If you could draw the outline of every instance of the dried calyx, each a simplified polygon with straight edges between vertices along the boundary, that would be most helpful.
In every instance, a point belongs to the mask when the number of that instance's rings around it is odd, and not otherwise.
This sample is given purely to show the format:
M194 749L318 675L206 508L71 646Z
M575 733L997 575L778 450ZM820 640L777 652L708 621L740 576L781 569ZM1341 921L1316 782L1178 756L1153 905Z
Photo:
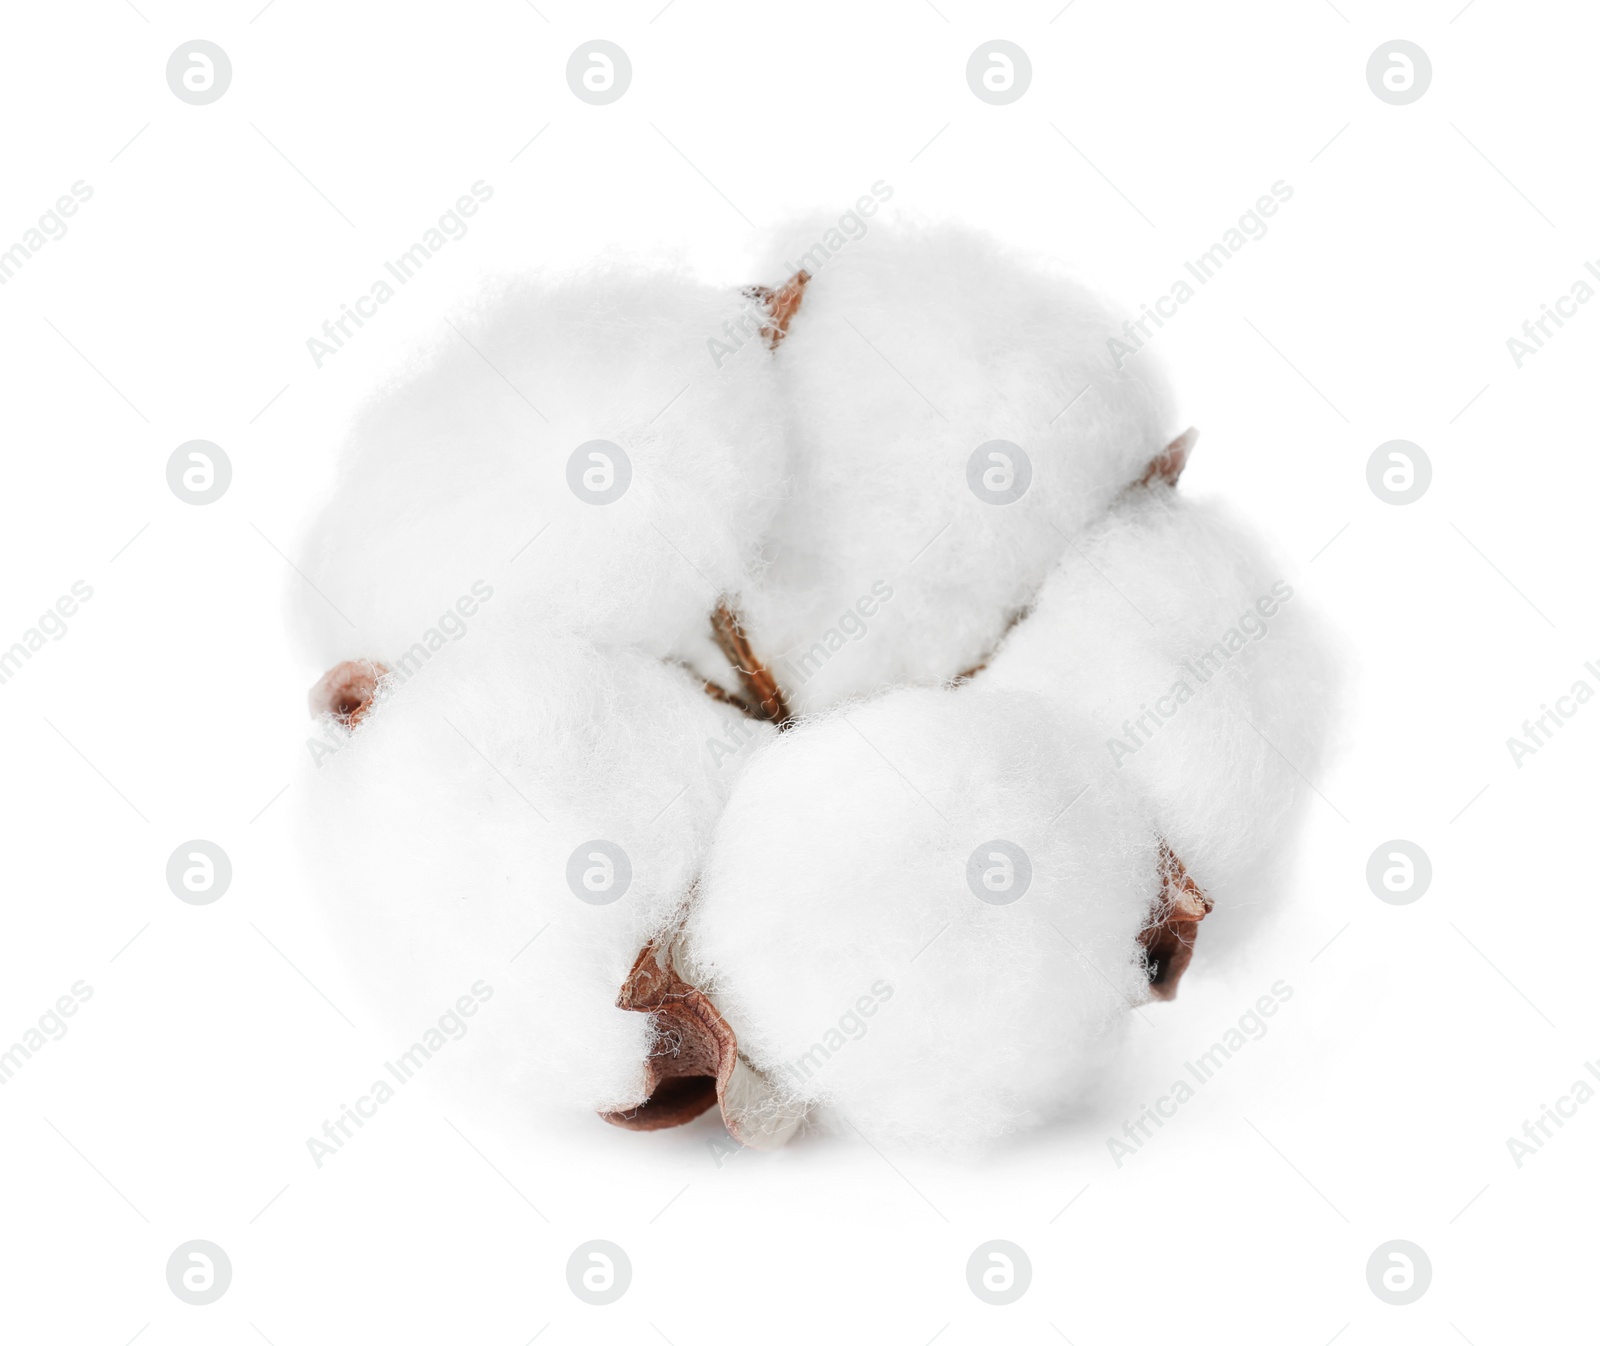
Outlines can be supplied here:
M707 995L684 980L673 967L674 936L649 943L639 954L616 1002L621 1009L652 1014L653 1044L646 1060L645 1099L635 1107L600 1113L602 1119L624 1129L650 1131L686 1124L716 1104L729 1135L746 1146L770 1150L784 1145L802 1121L804 1111L779 1099L769 1083L738 1052L735 1034Z
M1191 426L1181 434L1150 462L1137 485L1147 486L1158 480L1169 486L1175 486L1185 467L1189 456L1198 437L1198 430Z
M682 1125L720 1102L735 1063L737 1051L734 1033L706 995L684 981L671 966L670 941L649 943L638 956L617 998L617 1008L654 1015L654 1041L646 1065L646 1099L636 1107L601 1114L605 1120L625 1129L647 1131Z
M722 601L711 615L712 634L719 648L738 678L743 689L742 696L727 691L708 681L705 686L712 695L734 706L750 718L772 722L782 728L793 719L785 697L775 677L754 652L734 609Z
M1159 848L1159 870L1162 882L1162 890L1152 911L1150 922L1139 935L1139 942L1146 951L1146 967L1152 998L1163 1000L1175 999L1178 983L1192 957L1197 925L1213 908L1213 903L1192 880L1182 862L1164 840Z
M309 690L308 703L313 718L328 714L340 723L352 729L358 725L373 705L379 680L390 671L384 664L369 660L352 660L335 665Z
M776 290L758 285L746 287L742 292L745 296L762 304L770 317L760 330L770 349L775 350L787 332L790 321L798 310L804 288L811 278L809 273L802 269Z

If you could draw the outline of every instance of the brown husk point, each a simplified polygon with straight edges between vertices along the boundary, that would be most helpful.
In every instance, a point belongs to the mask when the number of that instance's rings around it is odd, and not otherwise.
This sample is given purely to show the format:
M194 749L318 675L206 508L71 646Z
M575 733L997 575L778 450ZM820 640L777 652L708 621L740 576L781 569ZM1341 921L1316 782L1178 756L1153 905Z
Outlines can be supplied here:
M624 1129L650 1131L685 1124L719 1102L738 1055L734 1034L710 1000L682 979L671 966L670 947L651 943L640 952L618 996L617 1008L653 1014L655 1039L646 1064L645 1101L633 1108L601 1114L605 1120Z
M633 1107L599 1114L603 1120L628 1130L648 1131L683 1125L717 1104L727 1133L742 1144L755 1149L776 1149L786 1143L804 1118L802 1110L779 1099L767 1080L739 1055L734 1033L709 998L678 975L673 966L673 942L651 942L640 953L616 1000L619 1008L653 1015L653 1044L646 1061L645 1101Z
M373 702L379 680L390 671L384 664L369 660L351 660L335 665L308 692L308 704L313 717L328 714L349 728L354 729L368 712Z
M1164 840L1159 847L1159 869L1163 888L1151 912L1150 922L1137 938L1147 952L1146 967L1152 999L1169 1000L1176 998L1178 984L1192 957L1197 925L1213 909L1213 903L1194 882L1181 861Z

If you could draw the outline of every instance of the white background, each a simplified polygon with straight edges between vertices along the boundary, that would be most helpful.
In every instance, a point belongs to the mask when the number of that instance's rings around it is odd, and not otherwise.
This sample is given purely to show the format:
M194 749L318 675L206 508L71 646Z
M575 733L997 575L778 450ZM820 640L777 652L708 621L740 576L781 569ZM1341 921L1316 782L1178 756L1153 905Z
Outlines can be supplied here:
M486 0L452 6L95 0L8 8L0 67L5 133L0 249L81 179L94 196L0 291L5 476L0 637L8 645L79 579L95 596L0 692L9 863L0 958L0 1041L14 1041L79 978L94 998L0 1090L0 1337L13 1342L807 1342L1523 1342L1591 1333L1598 1099L1518 1169L1505 1142L1600 1059L1590 960L1600 934L1590 856L1596 704L1518 769L1505 740L1600 658L1590 576L1597 475L1592 383L1600 304L1588 305L1518 370L1505 342L1600 257L1593 143L1598 26L1586 6L1298 0L1226 5L895 0L786 6ZM1284 916L1228 968L1197 959L1177 1001L1136 1017L1124 1074L1103 1107L973 1165L832 1142L715 1161L711 1118L674 1133L529 1133L443 1094L410 1089L319 1171L304 1144L401 1047L325 944L292 851L286 786L305 737L303 691L319 672L291 658L281 622L290 550L353 407L488 274L661 246L723 283L751 282L764 230L796 210L842 209L881 178L895 188L888 215L958 216L1056 256L1134 309L1159 294L1280 178L1294 198L1157 339L1203 438L1182 489L1231 497L1276 539L1298 589L1328 611L1357 670L1343 756L1319 780ZM478 178L495 189L473 226L319 371L304 343ZM1120 1169L1105 1143L1277 979L1295 991L1271 1025ZM591 1237L626 1248L635 1280L619 1304L594 1309L567 1291L566 1256ZM599 36L627 49L634 84L608 108L580 103L563 79L568 53ZM192 908L166 888L167 855L195 836L221 844L235 869L224 900ZM965 86L968 53L999 36L1030 53L1034 83L1018 103L989 107ZM165 85L168 53L199 36L231 54L233 85L210 107L185 105ZM967 1290L966 1258L992 1237L1024 1247L1035 1279L1019 1303L995 1309ZM186 506L166 486L167 456L192 437L223 445L235 479L216 505ZM1385 906L1365 884L1367 856L1396 836L1426 848L1435 878L1416 904ZM168 1253L194 1237L225 1247L235 1276L220 1302L192 1308L166 1287ZM1434 1281L1420 1302L1392 1308L1367 1289L1368 1254L1395 1237L1426 1249ZM1424 446L1434 482L1416 505L1383 504L1365 482L1371 450L1394 437ZM1365 83L1368 54L1398 36L1429 52L1433 84L1409 107L1382 103Z

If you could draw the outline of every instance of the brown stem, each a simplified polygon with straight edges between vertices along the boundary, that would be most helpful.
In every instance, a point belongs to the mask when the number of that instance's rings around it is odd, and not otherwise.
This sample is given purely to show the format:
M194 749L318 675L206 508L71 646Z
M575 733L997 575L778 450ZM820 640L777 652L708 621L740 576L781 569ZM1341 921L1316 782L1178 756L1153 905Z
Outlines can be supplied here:
M730 705L748 718L759 718L744 698L728 691L709 679L704 679L703 687L707 694L717 701Z
M725 603L719 603L711 618L714 639L739 678L746 694L742 702L719 687L712 694L739 706L747 715L774 723L781 728L791 720L791 713L784 694L775 677L755 653L735 611Z

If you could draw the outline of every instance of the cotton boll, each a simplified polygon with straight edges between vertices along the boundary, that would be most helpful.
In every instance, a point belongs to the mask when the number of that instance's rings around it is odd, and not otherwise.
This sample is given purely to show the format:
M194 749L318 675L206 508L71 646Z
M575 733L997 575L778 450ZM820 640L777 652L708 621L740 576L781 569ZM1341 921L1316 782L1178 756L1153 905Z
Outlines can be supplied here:
M974 685L952 692L908 688L794 728L760 750L741 777L719 822L683 942L686 976L709 993L738 1036L740 1052L772 1084L775 1109L813 1107L831 1124L894 1143L966 1149L1059 1114L1085 1091L1132 1004L1147 998L1138 938L1157 895L1157 840L1140 805L1106 763L1101 745L1032 695L987 691Z
M1080 538L1045 585L1035 606L980 675L987 686L1033 691L1059 707L1069 707L1094 727L1098 758L1132 780L1150 800L1156 825L1218 910L1201 931L1201 948L1213 954L1225 945L1244 910L1270 897L1298 809L1318 771L1335 691L1335 669L1314 612L1252 535L1220 505L1189 500L1162 486L1131 490L1107 518Z
M615 272L564 282L521 280L486 298L476 312L455 319L420 365L374 399L358 419L344 452L337 487L311 529L299 566L313 584L298 602L312 659L321 667L354 656L392 660L415 643L475 584L493 588L496 602L542 624L663 654L698 638L719 595L744 583L780 491L783 461L770 349L758 338L723 356L712 344L735 324L756 331L760 308L738 293L709 289L672 274Z
M796 228L770 264L774 274L802 268L811 274L786 336L775 353L791 447L793 489L774 523L767 549L771 565L741 599L753 644L783 681L795 710L814 710L885 685L947 680L986 657L1074 535L1100 514L1181 429L1157 365L1147 354L1118 368L1107 339L1121 331L1120 320L1080 285L982 235L954 228L895 228L877 219L864 233L814 226Z
M640 947L673 922L690 889L731 780L771 728L747 723L708 697L687 673L638 652L501 625L448 648L404 681L390 674L376 703L351 733L324 719L317 737L333 745L301 785L301 825L320 899L355 976L378 1000L400 1051L481 980L493 990L462 1037L441 1058L476 1087L496 1088L523 1107L572 1113L632 1106L644 1097L644 1060L652 1048L650 1020L615 1008L617 994Z

